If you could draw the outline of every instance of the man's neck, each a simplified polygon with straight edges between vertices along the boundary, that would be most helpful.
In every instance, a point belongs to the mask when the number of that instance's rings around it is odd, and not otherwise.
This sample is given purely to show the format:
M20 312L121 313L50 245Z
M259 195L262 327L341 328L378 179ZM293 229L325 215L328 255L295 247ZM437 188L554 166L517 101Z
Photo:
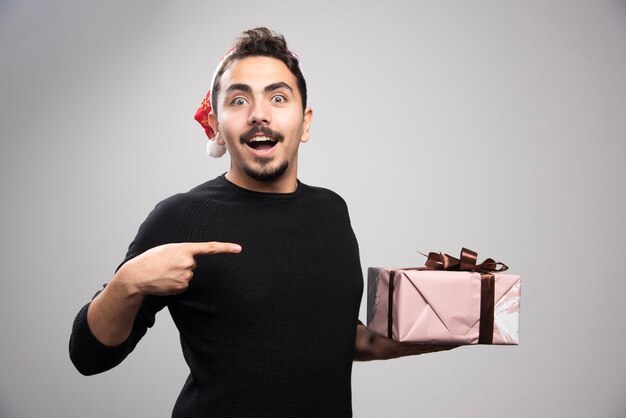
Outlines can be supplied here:
M291 193L296 191L297 187L297 178L296 174L290 175L286 173L276 180L268 181L259 181L247 176L242 176L238 175L231 170L226 173L226 179L238 186L245 189L258 192L271 193Z

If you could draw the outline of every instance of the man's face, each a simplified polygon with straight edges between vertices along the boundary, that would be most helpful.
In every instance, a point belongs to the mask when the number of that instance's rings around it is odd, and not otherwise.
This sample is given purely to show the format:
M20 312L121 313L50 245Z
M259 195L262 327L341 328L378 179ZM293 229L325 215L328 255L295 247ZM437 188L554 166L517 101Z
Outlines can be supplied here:
M220 90L217 100L218 118L210 114L210 120L217 134L217 141L226 145L231 157L231 166L227 177L236 184L253 189L268 183L289 181L294 183L297 175L297 153L300 142L306 142L310 136L308 132L313 112L309 107L303 112L301 98L295 77L283 62L275 58L258 56L235 60L223 74L220 81Z

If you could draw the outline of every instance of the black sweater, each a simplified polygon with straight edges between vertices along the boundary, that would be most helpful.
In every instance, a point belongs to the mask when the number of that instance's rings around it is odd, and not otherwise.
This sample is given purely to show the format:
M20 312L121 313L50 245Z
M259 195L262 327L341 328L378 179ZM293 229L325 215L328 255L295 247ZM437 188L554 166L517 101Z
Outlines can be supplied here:
M345 202L333 192L299 183L295 193L281 194L252 192L238 187L221 176L187 192L173 196L159 203L139 229L123 263L157 245L175 242L223 241L242 244L242 253L196 256L197 266L188 290L177 296L146 298L136 318L131 336L120 346L112 348L100 344L89 330L86 319L87 305L77 314L70 341L70 357L82 374L95 374L116 366L129 354L154 321L156 312L167 306L181 335L181 346L191 372L174 408L173 417L351 417L351 373L357 318L363 286L357 243L351 227Z

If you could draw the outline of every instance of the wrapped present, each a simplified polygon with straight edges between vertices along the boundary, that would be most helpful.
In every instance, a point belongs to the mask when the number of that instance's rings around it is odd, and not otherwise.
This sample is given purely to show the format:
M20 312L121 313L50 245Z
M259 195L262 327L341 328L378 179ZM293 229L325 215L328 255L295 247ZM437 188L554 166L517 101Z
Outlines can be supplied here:
M429 253L425 267L411 268L368 268L368 328L377 334L384 335L397 341L436 344L492 344L519 345L519 317L521 286L521 276L501 273L509 267L490 258L477 265L477 253L462 248L460 260L447 254Z

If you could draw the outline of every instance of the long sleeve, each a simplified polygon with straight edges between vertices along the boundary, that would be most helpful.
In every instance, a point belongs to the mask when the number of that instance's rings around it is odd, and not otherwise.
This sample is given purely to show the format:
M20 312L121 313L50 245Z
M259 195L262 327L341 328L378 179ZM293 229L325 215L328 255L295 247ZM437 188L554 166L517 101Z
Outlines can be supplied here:
M110 369L122 362L135 347L150 327L154 326L156 314L167 305L171 297L147 296L144 300L135 318L130 336L121 345L113 347L105 345L96 339L89 327L87 319L88 303L81 308L74 321L69 343L69 351L71 360L79 372L85 375L93 375ZM153 247L167 243L180 241L177 231L181 217L184 212L177 203L178 196L174 196L158 204L141 226L134 240L130 245L124 261L119 265L118 269L126 262Z
M149 328L154 325L156 315L165 305L168 298L160 297L148 297L143 303L135 319L132 332L128 339L118 346L113 347L107 346L98 341L91 331L87 322L87 312L89 303L82 307L74 320L69 345L70 358L79 372L84 375L92 375L106 371L118 365L130 354Z

